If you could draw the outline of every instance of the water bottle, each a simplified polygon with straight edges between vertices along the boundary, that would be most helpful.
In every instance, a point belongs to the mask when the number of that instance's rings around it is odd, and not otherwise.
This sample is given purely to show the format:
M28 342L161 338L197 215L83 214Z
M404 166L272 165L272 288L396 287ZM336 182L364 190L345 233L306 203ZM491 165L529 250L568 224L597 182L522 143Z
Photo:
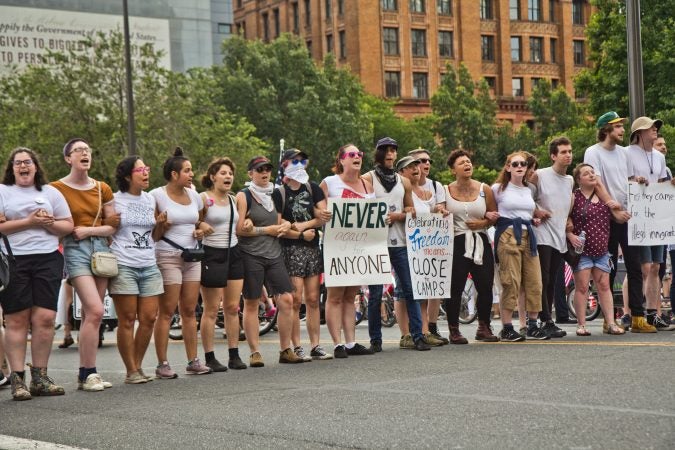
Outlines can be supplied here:
M575 252L578 254L582 254L583 252L586 239L586 235L585 231L581 231L580 235L578 237L580 244L579 246L575 247Z

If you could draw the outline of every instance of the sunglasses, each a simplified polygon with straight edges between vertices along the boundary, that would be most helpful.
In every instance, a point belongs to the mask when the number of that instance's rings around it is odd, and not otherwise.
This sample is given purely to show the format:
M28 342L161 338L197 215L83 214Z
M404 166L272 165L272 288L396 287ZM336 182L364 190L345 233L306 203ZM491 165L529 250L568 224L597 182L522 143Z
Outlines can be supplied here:
M349 151L351 152L346 152L341 155L339 159L353 158L357 157L362 158L364 154L362 151Z
M430 158L419 158L418 161L422 163L426 163L433 164L433 160Z
M520 167L527 167L528 165L529 164L525 161L514 161L510 163L511 167L515 168Z
M271 172L273 167L265 165L255 169L257 173L260 173Z
M33 165L34 163L32 159L28 159L24 160L13 160L13 164L15 167L19 167L23 165L24 165L27 167L29 167Z
M151 169L150 166L145 166L143 167L132 168L131 173L149 173Z
M308 162L308 159L303 159L297 160L299 159L294 159L292 160L291 160L290 164L294 165L298 165L300 164L304 166L306 166Z

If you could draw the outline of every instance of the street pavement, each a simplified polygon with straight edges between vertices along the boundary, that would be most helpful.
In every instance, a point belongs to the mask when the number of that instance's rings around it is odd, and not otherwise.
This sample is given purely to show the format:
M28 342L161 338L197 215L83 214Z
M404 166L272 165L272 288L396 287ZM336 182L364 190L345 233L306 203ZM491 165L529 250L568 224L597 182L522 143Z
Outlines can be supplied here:
M641 335L603 336L600 319L589 323L592 337L576 337L574 325L563 326L569 336L551 341L489 344L474 342L475 324L460 327L471 344L436 348L428 352L398 350L398 328L385 329L384 351L378 355L292 365L278 365L278 335L272 332L260 339L266 367L199 376L184 376L185 352L181 341L168 345L172 365L181 376L175 380L158 380L142 385L123 385L125 373L110 331L98 357L99 372L115 386L99 394L76 391L77 348L56 349L63 335L58 331L48 373L67 390L65 397L39 398L24 402L12 402L8 388L0 393L0 448L48 448L39 443L13 442L10 436L82 448L120 449L213 448L441 448L518 449L545 448L596 449L675 448L675 357L675 332ZM154 372L154 350L152 343L144 362L145 373ZM219 329L216 354L223 363L228 357ZM369 339L365 322L357 327L357 340L366 344ZM322 341L329 342L328 331L322 326ZM242 356L249 355L245 342L241 342ZM445 321L438 324L446 331Z

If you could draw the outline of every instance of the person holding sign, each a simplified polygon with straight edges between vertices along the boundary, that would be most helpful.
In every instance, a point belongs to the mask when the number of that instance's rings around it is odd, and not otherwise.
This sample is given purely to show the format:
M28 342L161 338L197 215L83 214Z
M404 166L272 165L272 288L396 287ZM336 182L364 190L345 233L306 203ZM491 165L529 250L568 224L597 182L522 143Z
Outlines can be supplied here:
M516 308L521 285L524 289L526 310L528 318L527 323L526 338L540 340L551 339L548 335L538 327L537 321L541 306L542 281L536 239L532 226L538 226L541 221L533 216L536 206L531 191L525 178L528 166L527 157L524 152L516 152L508 155L506 163L492 189L496 199L499 216L496 223L495 242L495 252L499 265L499 275L503 288L501 303L503 329L500 333L500 340L508 342L518 342L526 339L513 329L512 320L513 310Z
M452 152L446 161L456 180L447 186L446 209L453 214L454 238L454 247L451 286L451 297L446 299L445 306L450 334L450 343L455 344L464 344L468 343L459 330L459 317L462 293L468 276L470 273L478 292L477 303L478 319L479 323L475 339L487 342L498 342L499 338L493 334L490 324L493 297L494 261L491 245L486 231L499 217L493 193L489 186L473 179L473 166L468 152L460 149Z
M654 144L658 136L658 131L662 125L662 121L658 119L654 120L647 117L639 117L632 123L630 139L631 144L628 148L628 181L636 181L642 184L659 183L668 181L668 176L665 157L661 152L654 150ZM658 305L660 301L660 282L659 273L660 265L664 260L665 245L652 245L650 246L639 246L639 254L647 308L646 315L647 322L658 330L668 331L672 329L670 324L662 319L657 313ZM675 184L675 180L670 182Z
M345 358L358 355L370 355L375 352L355 342L355 307L354 300L359 291L360 286L327 287L327 300L325 309L326 323L334 345L334 358ZM327 177L319 184L326 198L374 198L372 183L363 179L360 174L363 161L363 153L354 144L346 144L339 149L332 171L335 175ZM342 333L344 333L345 343L341 343ZM376 315L379 317L379 307Z
M400 348L424 351L431 350L422 333L421 310L419 303L414 299L406 246L407 242L404 223L408 212L414 213L411 184L409 180L402 177L394 171L394 164L396 160L398 147L397 142L389 137L384 137L377 142L375 152L375 169L363 175L365 180L372 182L376 198L385 198L390 208L386 220L389 227L387 242L391 264L400 282L399 288L404 294L408 316L408 323L403 320L397 320L403 336L400 342ZM370 285L369 290L368 319L371 344L375 351L380 351L382 342L380 306L381 307L382 285Z

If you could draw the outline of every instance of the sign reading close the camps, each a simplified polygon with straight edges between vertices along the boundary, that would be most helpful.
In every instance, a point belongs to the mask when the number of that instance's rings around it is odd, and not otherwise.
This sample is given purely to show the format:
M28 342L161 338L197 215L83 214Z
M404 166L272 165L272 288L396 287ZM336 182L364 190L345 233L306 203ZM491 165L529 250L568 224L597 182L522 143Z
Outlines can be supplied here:
M647 186L632 182L628 183L628 211L631 215L628 225L629 230L628 237L629 245L641 246L675 244L675 187L670 182L658 183L651 183Z
M387 211L387 205L384 201L361 199L328 199L328 208L332 215L331 219L326 225L324 236L324 263L325 283L327 287L350 286L391 283L391 266L386 241L389 227L385 222Z
M420 214L415 217L408 213L406 217L406 230L408 259L411 277L414 299L427 299L446 298L450 296L450 289L454 239L452 216L444 217L440 214Z

